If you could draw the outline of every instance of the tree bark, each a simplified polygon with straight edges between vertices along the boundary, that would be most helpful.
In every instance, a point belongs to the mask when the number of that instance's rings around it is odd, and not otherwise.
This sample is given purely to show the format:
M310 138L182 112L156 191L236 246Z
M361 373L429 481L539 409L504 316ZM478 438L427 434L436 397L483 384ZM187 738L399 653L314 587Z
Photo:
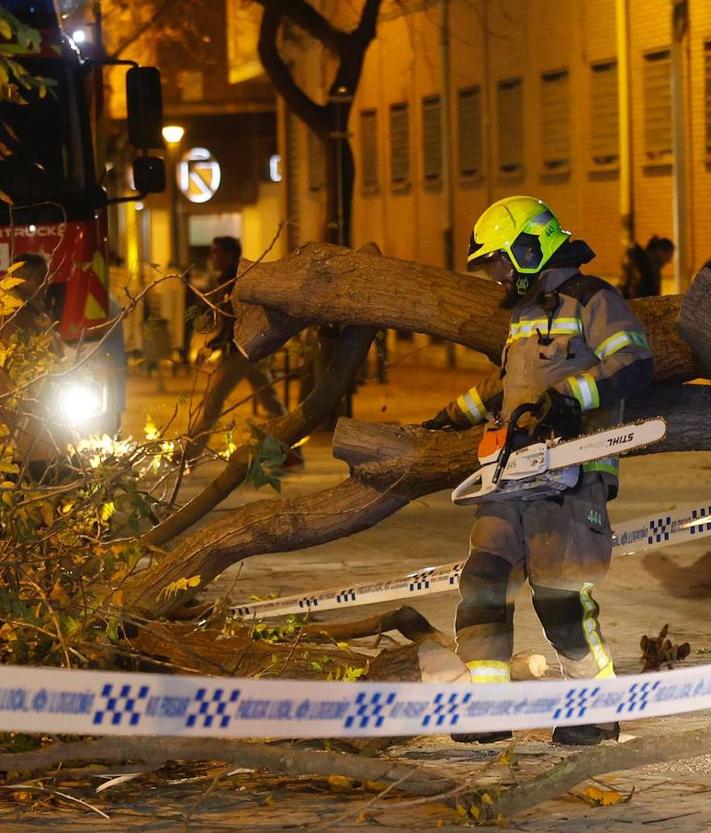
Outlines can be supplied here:
M240 341L235 343L246 358L256 362L274 353L293 337L310 324L306 321L300 320L274 309L232 301L233 310L235 317L234 332L240 334ZM249 262L242 260L241 265L249 266Z
M697 363L697 368L700 376L711 377L711 268L705 268L696 277L687 291L682 304L678 322L678 330L682 338L690 345Z
M133 578L123 588L124 608L160 617L181 606L229 566L256 554L288 552L341 538L370 527L420 496L453 486L477 469L476 449L483 429L477 427L461 432L429 431L416 427L378 426L341 418L334 436L334 456L354 463L350 477L333 488L294 499L266 500L245 505L187 537L155 566ZM706 420L711 408L711 386L694 385L676 386L656 386L643 395L630 400L626 420L660 415L667 418L667 436L662 442L639 450L642 455L664 451L711 450L711 433L706 428ZM161 589L179 578L200 575L200 585L167 598ZM363 448L377 445L378 451L369 456Z
M439 337L471 347L498 363L507 334L510 312L501 308L502 292L494 283L471 276L369 252L363 249L352 251L324 244L308 244L279 261L258 264L237 283L233 299L267 307L296 318L318 323L367 323L376 327L415 331ZM684 381L698 376L698 365L693 363L691 350L676 331L676 321L681 307L682 295L633 300L630 305L647 329L655 362L655 381ZM249 355L260 349L253 332L243 336L237 327L234 338Z

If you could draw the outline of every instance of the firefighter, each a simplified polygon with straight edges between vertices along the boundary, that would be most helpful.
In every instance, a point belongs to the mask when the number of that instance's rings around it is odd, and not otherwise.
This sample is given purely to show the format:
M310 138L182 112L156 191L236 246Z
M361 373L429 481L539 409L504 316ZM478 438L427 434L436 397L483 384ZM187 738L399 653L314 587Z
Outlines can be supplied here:
M485 273L506 290L502 305L513 312L500 367L422 425L429 429L462 430L496 417L506 422L514 408L523 403L538 403L532 433L571 437L620 423L624 396L636 394L652 382L652 360L644 329L615 288L599 278L582 274L579 268L595 257L588 245L562 229L554 213L539 199L517 195L495 202L479 217L470 239L468 270ZM567 678L606 678L614 675L613 662L602 635L592 588L607 573L611 552L611 530L605 503L617 493L617 459L611 458L584 464L577 485L553 498L484 502L478 506L470 543L470 554L460 579L460 599L455 622L458 655L467 665L474 683L504 683L510 679L515 595L527 579L537 615ZM619 737L619 724L555 727L553 741L565 744L590 745ZM452 736L463 742L491 742L512 736L510 731Z

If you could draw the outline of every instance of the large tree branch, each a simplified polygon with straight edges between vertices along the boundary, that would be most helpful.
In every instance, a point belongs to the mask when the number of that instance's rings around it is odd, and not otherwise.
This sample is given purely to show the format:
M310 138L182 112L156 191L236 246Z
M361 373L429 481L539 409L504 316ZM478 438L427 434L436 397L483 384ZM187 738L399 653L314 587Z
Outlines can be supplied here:
M278 47L278 32L283 16L282 4L278 2L266 2L262 19L258 44L258 53L262 64L279 93L284 99L288 107L303 121L313 129L322 134L328 131L327 117L327 109L313 101L296 83L291 72L280 55Z
M340 335L331 360L313 390L295 410L268 423L263 430L289 447L306 436L325 420L350 387L354 377L366 356L375 333L373 328L348 327ZM223 470L194 498L174 514L148 532L144 537L145 541L155 546L163 545L193 525L230 494L245 478L248 472L251 448L244 444L233 452ZM163 561L159 572L163 571Z
M510 312L500 307L502 292L494 283L468 275L373 253L364 248L354 251L326 244L307 244L279 261L258 264L237 284L233 298L238 301L264 306L295 318L318 323L367 323L378 327L417 331L436 336L471 347L498 362L507 335ZM655 381L685 381L698 375L703 366L701 359L694 359L690 348L676 332L676 321L682 305L682 295L634 300L631 305L646 327L655 361ZM236 328L235 339L248 356L259 352L262 335L253 330L243 333ZM699 292L706 291L711 297L711 275L697 279Z
M48 747L27 753L0 753L0 771L43 771L72 762L98 762L113 763L138 761L158 765L167 761L224 761L236 766L286 773L291 776L338 774L359 781L371 781L395 785L404 792L417 795L435 795L453 788L457 783L441 777L435 769L349 754L317 751L225 739L157 737L109 737L94 741L79 741L71 743L56 743Z
M588 779L608 773L631 770L654 763L688 759L706 754L711 742L711 729L703 728L635 739L631 742L582 751L568 758L542 775L506 789L501 789L484 784L472 787L441 776L435 769L358 755L297 749L293 747L225 739L156 737L108 737L95 740L59 743L29 752L0 754L0 771L20 771L43 772L73 763L88 762L119 763L140 762L156 766L168 761L223 761L235 766L286 773L291 776L306 775L342 775L358 781L378 782L411 795L436 797L443 802L476 807L478 820L507 818L562 795Z

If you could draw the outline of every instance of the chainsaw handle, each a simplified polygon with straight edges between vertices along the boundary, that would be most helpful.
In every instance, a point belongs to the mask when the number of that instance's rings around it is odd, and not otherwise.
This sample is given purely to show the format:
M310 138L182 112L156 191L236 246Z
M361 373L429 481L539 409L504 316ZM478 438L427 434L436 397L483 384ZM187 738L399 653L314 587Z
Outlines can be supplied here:
M540 410L538 405L535 403L523 403L518 406L512 411L509 421L510 428L514 428L518 427L518 423L522 416L529 414L538 415Z
M506 440L492 477L493 483L498 483L504 469L513 450L513 444L515 436L515 430L521 417L527 414L537 415L539 412L539 407L534 403L522 403L512 411L508 424L509 430L508 429Z

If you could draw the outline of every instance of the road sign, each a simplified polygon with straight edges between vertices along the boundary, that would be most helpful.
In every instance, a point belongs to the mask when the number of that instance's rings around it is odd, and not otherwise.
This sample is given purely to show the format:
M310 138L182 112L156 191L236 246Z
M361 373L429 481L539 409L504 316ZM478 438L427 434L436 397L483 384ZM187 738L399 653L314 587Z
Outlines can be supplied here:
M209 201L214 195L219 187L221 179L221 170L218 162L206 148L195 147L186 151L178 165L177 175L178 185L181 191L189 201L196 203L203 203Z

